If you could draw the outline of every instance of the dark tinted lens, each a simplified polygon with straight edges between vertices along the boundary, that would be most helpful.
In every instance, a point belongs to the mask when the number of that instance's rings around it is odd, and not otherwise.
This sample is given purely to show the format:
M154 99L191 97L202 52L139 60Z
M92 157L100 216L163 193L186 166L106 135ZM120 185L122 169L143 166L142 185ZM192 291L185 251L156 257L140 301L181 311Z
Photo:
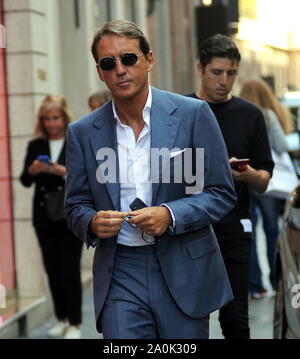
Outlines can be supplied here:
M108 71L112 70L115 66L115 60L111 57L106 57L108 58L103 58L99 63L100 68L106 71Z
M138 57L135 53L126 53L122 55L121 58L122 63L126 66L134 66L132 65L136 64Z

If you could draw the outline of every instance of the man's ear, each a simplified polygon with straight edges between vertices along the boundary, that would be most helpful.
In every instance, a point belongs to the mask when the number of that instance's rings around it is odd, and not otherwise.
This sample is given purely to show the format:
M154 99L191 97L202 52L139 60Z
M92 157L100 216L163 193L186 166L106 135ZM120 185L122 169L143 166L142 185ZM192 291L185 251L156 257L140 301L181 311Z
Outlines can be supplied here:
M98 74L99 77L101 81L104 81L102 75L101 70L98 64L97 63L96 67Z
M201 76L204 72L204 68L200 62L198 60L197 65L197 70L199 75Z
M150 52L145 56L146 58L147 63L148 63L147 67L147 71L150 72L154 66L154 55L152 51L148 51Z

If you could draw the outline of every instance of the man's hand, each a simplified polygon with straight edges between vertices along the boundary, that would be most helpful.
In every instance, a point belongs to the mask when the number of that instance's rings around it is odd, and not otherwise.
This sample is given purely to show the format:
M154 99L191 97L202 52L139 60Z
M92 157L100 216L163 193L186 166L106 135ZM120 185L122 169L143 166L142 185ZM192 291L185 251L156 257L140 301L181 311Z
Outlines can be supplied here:
M95 215L90 223L90 229L97 237L102 238L109 238L117 235L120 229L124 219L128 214L128 213L110 210L106 211L100 211Z
M264 170L256 170L252 167L250 165L246 165L246 170L245 170L241 172L231 169L234 180L238 182L242 182L246 183L249 187L260 193L263 193L267 188L269 182L270 176L269 172L268 172ZM235 156L229 159L229 163L236 161L236 160Z
M169 211L166 207L162 206L157 206L153 207L147 207L139 210L128 212L128 214L134 217L127 222L134 224L144 232L149 235L155 235L157 236L163 234L167 230L168 226L172 223L172 219L171 215Z
M233 177L236 181L241 182L247 182L247 180L250 175L251 178L251 174L255 171L249 164L245 165L246 169L243 171L239 171L232 169L231 169ZM238 159L235 157L233 157L229 159L229 162L230 164L236 161Z
M34 160L30 166L29 165L28 172L31 176L35 176L41 173L46 173L49 171L49 167L51 167L47 164L38 160Z

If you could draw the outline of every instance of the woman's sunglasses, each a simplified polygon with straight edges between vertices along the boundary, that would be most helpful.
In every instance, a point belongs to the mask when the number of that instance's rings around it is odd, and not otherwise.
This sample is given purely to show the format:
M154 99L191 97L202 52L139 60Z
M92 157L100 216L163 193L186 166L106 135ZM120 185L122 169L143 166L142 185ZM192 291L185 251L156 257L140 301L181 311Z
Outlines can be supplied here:
M136 64L138 59L138 55L132 52L127 52L125 53L119 57L106 57L99 60L98 64L101 69L105 71L110 71L114 69L116 65L116 60L119 58L123 65L124 65L128 67Z

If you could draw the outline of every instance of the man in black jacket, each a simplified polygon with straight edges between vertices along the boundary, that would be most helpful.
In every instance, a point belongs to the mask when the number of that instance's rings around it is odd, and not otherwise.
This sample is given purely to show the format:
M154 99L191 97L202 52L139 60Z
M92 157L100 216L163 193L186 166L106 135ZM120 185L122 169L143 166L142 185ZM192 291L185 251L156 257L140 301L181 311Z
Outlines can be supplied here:
M189 96L207 101L218 121L226 144L229 156L229 162L233 165L237 159L250 159L249 163L240 168L242 171L232 169L238 201L236 207L219 222L213 226L217 236L234 295L234 300L221 309L219 318L223 334L226 339L250 339L250 332L248 320L248 296L252 227L249 214L249 201L248 192L249 188L261 193L266 190L274 165L271 155L264 118L260 110L255 106L230 94L233 85L237 76L241 57L238 49L233 41L228 37L218 34L206 40L199 49L199 56L198 71L201 81L201 89Z

